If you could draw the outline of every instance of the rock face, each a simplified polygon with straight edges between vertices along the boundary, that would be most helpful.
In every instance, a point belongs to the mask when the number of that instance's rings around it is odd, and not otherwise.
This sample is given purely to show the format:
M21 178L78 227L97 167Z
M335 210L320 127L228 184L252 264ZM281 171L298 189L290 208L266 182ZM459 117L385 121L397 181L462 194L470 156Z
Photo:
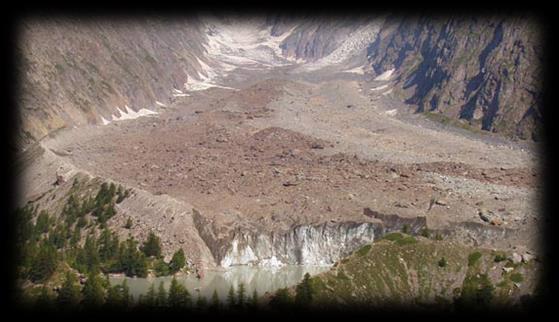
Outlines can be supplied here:
M195 57L202 57L203 36L198 27L198 20L194 17L184 21L140 20L127 22L109 21L75 21L68 19L29 20L23 24L19 44L21 79L21 134L20 143L24 145L42 138L50 132L63 127L101 123L101 117L108 119L117 112L117 107L124 111L127 104L132 110L151 109L157 106L156 101L165 104L169 102L173 88L182 89L185 82L202 67Z
M393 69L397 71L399 85L408 92L404 96L408 103L416 104L419 111L429 111L440 113L449 118L467 120L472 127L520 138L538 139L538 130L541 125L541 106L542 48L539 26L527 17L505 18L486 18L452 17L436 20L426 16L414 19L402 18L391 19L384 24L377 39L368 49L369 62L377 74Z

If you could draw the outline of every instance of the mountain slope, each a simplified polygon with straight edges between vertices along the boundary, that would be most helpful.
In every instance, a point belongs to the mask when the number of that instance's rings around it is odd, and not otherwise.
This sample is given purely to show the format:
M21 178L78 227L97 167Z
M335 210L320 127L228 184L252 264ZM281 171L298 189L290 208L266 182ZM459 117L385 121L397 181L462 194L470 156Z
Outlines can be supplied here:
M369 306L388 304L412 305L449 304L454 301L466 301L477 295L476 291L484 288L492 294L484 299L493 304L515 304L523 294L533 294L537 277L538 263L532 260L525 263L513 263L511 254L479 248L468 247L446 241L435 241L420 237L416 238L398 233L388 234L384 239L363 247L350 256L340 261L329 271L313 277L311 281L315 294L314 299L315 305L330 305L353 306L361 304ZM476 303L478 307L484 303Z
M464 17L451 17L434 20L428 17L420 17L415 19L393 18L383 26L379 36L369 48L369 62L377 74L395 68L399 74L398 83L407 92L402 95L409 103L417 105L418 111L437 111L450 118L467 120L474 127L524 139L538 139L542 120L541 84L542 72L542 47L538 25L527 17L494 17L486 18Z
M124 111L126 105L136 111L142 108L152 109L157 106L156 100L164 104L169 102L173 88L182 89L185 82L201 68L200 63L194 58L201 56L203 36L199 30L195 19L180 21L168 21L145 19L131 22L103 20L79 21L55 18L46 20L31 20L23 25L18 49L20 53L21 87L20 91L22 139L23 145L41 138L54 130L67 126L101 123L101 117L109 120L114 113L118 116L117 107Z

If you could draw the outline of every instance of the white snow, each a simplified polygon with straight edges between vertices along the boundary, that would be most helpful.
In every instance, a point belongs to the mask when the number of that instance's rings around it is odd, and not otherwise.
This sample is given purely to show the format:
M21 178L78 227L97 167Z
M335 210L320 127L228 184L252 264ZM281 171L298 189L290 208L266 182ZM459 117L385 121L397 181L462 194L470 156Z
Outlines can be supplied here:
M305 70L316 70L331 65L341 63L345 61L366 49L368 45L374 41L377 36L384 19L378 19L362 26L353 32L335 50L328 55L319 59L316 61L303 66Z
M103 117L101 117L101 118L103 125L107 125L111 122L107 120Z
M271 26L264 28L263 21L256 19L240 20L227 22L215 19L209 19L206 24L206 31L208 42L204 46L209 57L210 57L221 63L226 70L231 70L241 66L266 67L280 66L290 63L286 58L282 57L282 51L280 47L281 42L292 33L294 26L288 31L279 36L271 36Z
M358 66L360 67L355 67L355 68L343 71L343 72L348 73L353 73L357 74L364 75L365 72L364 71L363 66Z
M384 72L380 75L375 78L374 80L377 81L383 81L390 80L391 77L394 71L394 69L391 69Z
M163 103L159 102L160 101L155 101L155 104L162 107L169 107Z
M125 110L121 110L118 106L117 109L118 113L119 111L120 116L113 115L111 118L111 121L105 120L107 119L102 118L103 125L106 125L112 123L110 122L119 121L134 119L145 116L148 116L158 114L157 112L149 110L150 109L143 108L138 111L135 111L131 109L126 105L125 106Z
M386 84L378 87L372 88L369 90L375 91L383 89L388 87L390 85Z
M393 110L389 110L384 113L385 114L391 116L395 116L397 114L397 110L395 109L391 109Z

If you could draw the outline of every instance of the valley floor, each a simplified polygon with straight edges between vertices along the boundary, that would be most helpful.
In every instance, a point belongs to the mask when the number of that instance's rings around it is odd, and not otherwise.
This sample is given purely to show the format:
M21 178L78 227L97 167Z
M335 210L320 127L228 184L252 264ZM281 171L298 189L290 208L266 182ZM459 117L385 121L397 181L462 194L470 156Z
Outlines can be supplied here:
M191 211L194 207L211 223L216 240L228 241L237 229L261 232L287 231L297 225L347 221L369 222L362 209L369 207L381 213L411 217L426 216L429 229L440 229L457 222L473 222L491 226L480 218L480 212L491 213L493 224L516 231L510 238L494 240L490 247L537 249L539 181L536 154L513 143L502 144L491 138L464 135L457 131L448 131L410 113L410 109L390 95L390 82L366 82L358 77L331 78L322 82L301 81L284 72L272 78L239 83L236 90L213 88L178 98L174 105L160 108L159 114L105 125L65 130L40 143L47 151L25 173L25 200L33 199L48 190L54 166L71 175L80 172L113 180L135 189L142 199L123 203L112 224L117 229L130 216L138 223L133 233L141 239L154 226L162 236L163 245L176 247L179 240L200 250L200 238L190 236L196 231ZM210 266L217 264L204 252L193 250L191 255ZM477 244L484 242L470 236L462 241ZM211 252L226 246L220 245L209 245Z

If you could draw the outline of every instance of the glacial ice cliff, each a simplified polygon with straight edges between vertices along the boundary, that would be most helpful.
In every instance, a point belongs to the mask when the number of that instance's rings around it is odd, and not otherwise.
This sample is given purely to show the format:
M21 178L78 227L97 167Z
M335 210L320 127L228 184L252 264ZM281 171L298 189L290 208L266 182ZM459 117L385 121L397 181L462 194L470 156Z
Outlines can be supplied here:
M230 246L222 257L217 259L222 267L229 267L235 265L281 266L289 264L308 265L329 265L349 254L361 245L372 242L378 233L378 226L372 223L364 223L344 222L342 223L326 223L318 225L304 225L298 226L286 233L278 234L259 234L241 231L236 231Z

